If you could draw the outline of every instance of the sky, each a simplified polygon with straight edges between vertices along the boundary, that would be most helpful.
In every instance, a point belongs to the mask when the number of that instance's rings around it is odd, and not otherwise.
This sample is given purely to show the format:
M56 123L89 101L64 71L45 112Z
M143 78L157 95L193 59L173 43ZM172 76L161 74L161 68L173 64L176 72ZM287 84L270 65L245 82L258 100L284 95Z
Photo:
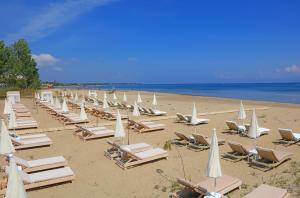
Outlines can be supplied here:
M195 0L61 0L54 1L17 0L4 1L0 0L0 39L9 45L20 38L26 38L32 51L32 56L38 64L40 76L43 81L115 83L123 82L140 83L219 83L242 82L300 82L300 1L296 0Z

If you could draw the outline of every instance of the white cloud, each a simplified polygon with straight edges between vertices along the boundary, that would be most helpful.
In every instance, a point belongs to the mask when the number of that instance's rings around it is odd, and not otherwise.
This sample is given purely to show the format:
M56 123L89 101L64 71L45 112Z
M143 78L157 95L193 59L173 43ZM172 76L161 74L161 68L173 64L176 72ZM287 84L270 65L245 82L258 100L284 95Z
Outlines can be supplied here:
M52 65L58 62L60 60L56 58L50 54L38 54L40 55L33 54L32 57L37 63L38 66L40 67L50 65Z
M300 73L300 67L296 65L291 65L293 66L286 67L285 70L286 72L291 73Z
M52 3L43 9L35 16L30 19L29 22L19 29L16 33L8 34L5 40L8 42L12 42L20 38L25 38L31 41L37 40L46 36L56 29L75 19L82 14L96 7L105 5L110 2L114 1L116 0L66 0L64 1L60 1L56 3Z

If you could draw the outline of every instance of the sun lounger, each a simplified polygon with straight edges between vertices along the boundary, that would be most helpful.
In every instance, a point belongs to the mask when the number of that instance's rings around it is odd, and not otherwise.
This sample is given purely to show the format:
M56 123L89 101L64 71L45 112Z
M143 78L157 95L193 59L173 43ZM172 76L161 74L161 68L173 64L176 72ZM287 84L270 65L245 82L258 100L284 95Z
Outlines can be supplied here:
M265 135L267 135L269 133L270 129L266 128L259 127L258 129L260 136ZM250 126L249 124L245 124L246 130L247 132L249 130Z
M192 126L196 125L205 124L209 124L207 123L211 120L202 118L197 118L196 123L192 124L191 121L191 117L189 114L187 117L189 121L188 120L187 125L194 125Z
M27 160L14 156L15 161L17 165L21 166L23 171L28 173L30 172L34 172L51 169L61 167L67 166L67 162L65 158L62 156L58 156L40 159L32 160Z
M179 138L172 140L171 144L172 142L172 144L181 145L187 145L192 142L195 142L195 140L193 136L192 135L188 136L187 136L184 134L179 132L175 132L175 135Z
M293 144L298 143L300 140L300 133L293 133L291 129L286 129L280 128L278 129L280 136L281 134L282 139L278 141L273 142L276 143L282 143L290 145Z
M150 108L149 107L150 114L148 115L157 116L162 116L167 114L167 112L162 111Z
M226 125L227 125L230 131L234 131L240 133L244 133L246 131L246 127L242 125L238 125L236 122L232 121L226 121Z
M105 127L84 127L77 125L75 126L79 129L75 131L75 135L76 135L80 136L83 140L87 140L99 138L110 137L114 135L115 131L110 129L108 129Z
M192 136L193 136L195 141L194 142L190 142L188 145L188 149L196 151L200 151L205 150L210 148L211 141L210 138L207 137L201 134L199 134L193 133ZM219 145L223 145L225 142L225 140L219 139L218 138L218 143Z
M21 177L24 183L24 186L25 190L39 188L56 184L68 182L73 182L71 181L75 179L75 176L73 172L70 167L62 167L64 168L59 168L50 170L33 173L29 174L23 171L21 173ZM5 192L6 188L4 188L0 190L0 194L5 194Z
M23 149L36 148L34 147L50 146L52 144L52 140L50 138L46 137L41 137L43 138L38 138L21 140L17 138L11 138L13 144L16 150Z
M148 162L157 160L165 158L169 157L168 156L168 152L160 148L153 148L143 151L134 153L134 152L123 149L122 150L122 154L121 158L116 160L116 164L123 169L125 169L142 164Z
M22 135L10 134L11 137L21 140L25 140L32 139L40 138L49 137L45 134L38 134Z
M261 184L261 185L245 196L242 198L262 198L266 197L275 198L289 198L290 196L290 195L286 189L284 189L267 185L265 184Z
M249 162L249 158L256 152L255 146L251 146L245 145L238 143L230 141L229 141L227 142L232 151L230 152L224 153L222 156L223 159L232 161L233 162L241 161L242 160L247 158Z
M210 192L216 192L220 194L224 195L236 189L241 189L242 182L240 179L233 177L225 175L221 175L223 176L217 178L216 181L216 186L215 188L214 182L214 178L210 178L197 184L193 184L193 183L182 178L177 178L177 182L185 187L183 190L175 194L172 194L172 197L176 197L181 198L179 197L184 197L183 194L192 191L200 195L196 197L202 197L206 195Z
M130 127L135 131L140 132L138 133L149 132L154 131L163 130L165 129L165 125L163 124L161 124L153 122L141 122L143 121L138 122L131 120L129 120L128 123L129 127Z
M257 158L252 160L251 165L255 165L255 168L265 171L267 171L278 166L284 162L290 159L293 154L294 153L284 151L274 150L265 148L257 147L256 148L258 155L258 157Z
M175 122L180 123L185 123L189 122L189 121L188 117L180 113L176 113L177 119L176 118Z

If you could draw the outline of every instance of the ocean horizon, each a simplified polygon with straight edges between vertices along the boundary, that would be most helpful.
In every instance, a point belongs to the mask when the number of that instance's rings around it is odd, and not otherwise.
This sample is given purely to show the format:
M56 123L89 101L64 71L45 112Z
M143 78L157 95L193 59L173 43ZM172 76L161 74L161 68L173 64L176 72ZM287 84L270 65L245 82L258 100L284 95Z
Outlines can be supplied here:
M106 84L92 85L87 85L73 86L73 88L82 89L99 89L110 90L114 89L119 90L126 90L147 91L161 93L169 93L190 95L199 96L219 97L223 98L240 99L245 100L268 101L274 102L287 103L300 104L300 83L211 83L179 84L141 84L119 83L104 83Z

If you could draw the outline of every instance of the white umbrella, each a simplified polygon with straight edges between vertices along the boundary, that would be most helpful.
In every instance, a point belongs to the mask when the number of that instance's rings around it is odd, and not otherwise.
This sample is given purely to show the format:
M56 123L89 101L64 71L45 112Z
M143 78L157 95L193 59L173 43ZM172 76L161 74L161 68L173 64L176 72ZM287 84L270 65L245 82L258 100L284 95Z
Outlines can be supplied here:
M113 100L116 101L118 99L114 91L113 96Z
M17 123L14 111L13 110L10 112L9 119L9 127L8 125L9 129L17 128L15 127L17 127Z
M197 115L197 111L195 103L193 103L193 107L191 120L191 124L193 124L193 125L197 124L198 120Z
M4 112L2 113L6 114L10 114L10 107L8 102L6 98L5 101L4 108Z
M50 104L53 105L54 105L54 100L52 95L50 98Z
M66 101L65 97L64 99L63 97L62 111L64 113L68 113L69 111Z
M105 94L103 100L103 104L102 108L104 109L108 109L109 107L107 100L107 97L106 99Z
M107 98L107 95L105 91L104 93L104 98L108 99Z
M123 102L126 103L127 103L127 97L125 92L124 91L123 98Z
M77 92L75 93L74 102L77 103L78 101L78 96Z
M74 96L72 91L71 93L71 98L72 102L74 100Z
M5 195L6 198L27 198L27 195L24 186L23 181L21 178L20 170L18 168L14 159L12 158L10 161L8 171L8 180L7 187Z
M93 105L95 106L99 106L99 104L97 99L96 97L93 101Z
M256 138L260 136L258 123L255 111L255 109L253 109L252 117L251 119L251 123L248 131L247 136L251 138Z
M216 178L222 176L221 165L220 166L219 151L218 142L217 138L216 129L213 129L212 137L210 147L209 156L205 172L205 174L207 177L211 177L215 179L214 186L215 188L216 186ZM211 194L213 194L212 192Z
M37 93L37 99L40 100L41 98L40 99L40 95L41 94Z
M80 116L80 118L83 120L87 120L87 118L88 120L87 115L85 111L84 102L82 99L81 103Z
M14 146L13 145L11 141L11 137L9 136L7 128L3 119L1 121L1 126L0 130L1 128L0 141L0 154L6 155L15 152Z
M114 137L120 137L124 138L125 137L125 133L121 118L121 116L119 110L117 110L117 117L115 131Z
M138 106L136 100L134 103L133 116L140 116L140 114Z
M245 118L246 120L246 115L244 107L242 101L240 103L240 108L238 114L238 120L242 120L244 123Z
M154 92L153 98L152 105L155 110L157 106L157 102L155 93Z
M57 109L61 109L61 104L58 97L56 97L55 100L55 106Z
M140 92L138 92L137 101L137 103L142 103L142 98L141 100Z

